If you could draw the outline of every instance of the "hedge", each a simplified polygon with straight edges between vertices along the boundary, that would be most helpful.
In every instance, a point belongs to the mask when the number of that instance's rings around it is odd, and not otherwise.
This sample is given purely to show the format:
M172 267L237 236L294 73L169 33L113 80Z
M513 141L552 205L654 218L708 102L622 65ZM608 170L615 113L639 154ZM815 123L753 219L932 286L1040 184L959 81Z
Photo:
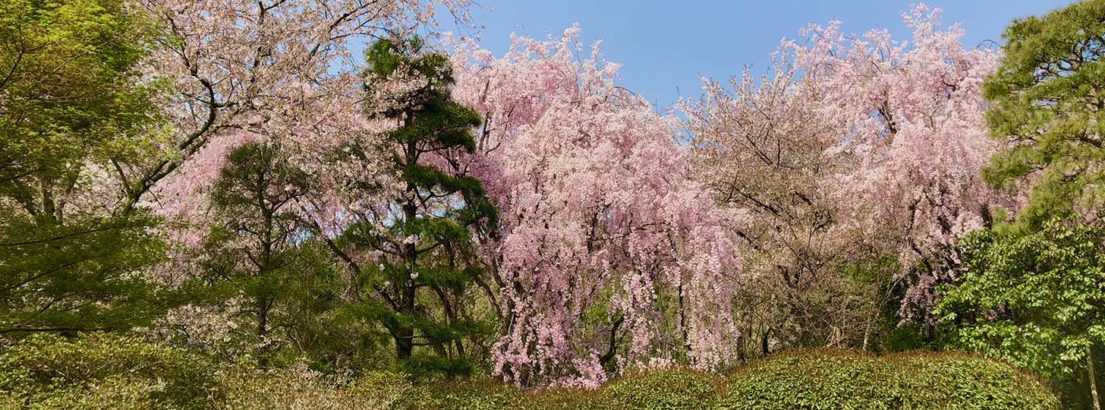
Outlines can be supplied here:
M956 353L909 352L879 357L858 352L817 350L782 354L744 366L729 376L728 392L719 402L717 407L728 409L1059 409L1061 404L1047 385L1035 376L997 361Z
M413 388L402 395L392 408L404 410L431 409L515 409L538 410L570 409L583 410L642 408L673 409L701 409L710 404L719 397L724 388L724 379L699 372L679 369L668 369L633 373L616 379L597 391L562 388L526 391L506 385L486 382L462 382L430 384Z
M724 378L687 370L673 369L633 373L619 378L592 392L569 389L555 389L527 392L492 383L450 383L416 387L404 393L394 408L403 409L435 408L446 409L628 409L837 409L1059 409L1061 404L1048 386L1035 376L998 361L957 353L914 352L880 356L845 350L807 350L780 354L742 366Z
M631 374L620 378L604 386L599 397L604 405L612 408L696 409L706 408L713 405L715 400L725 391L725 380L720 378L703 373L679 369L670 369Z
M258 409L379 409L389 407L402 393L411 389L411 384L400 375L389 373L370 373L354 378L339 378L314 372L303 367L263 370L257 369L255 360L244 357L240 363L218 365L200 355L150 342L136 337L102 333L91 333L77 338L37 335L21 340L10 346L0 346L0 409Z
M372 373L350 378L328 376L302 368L260 370L248 359L236 365L215 365L201 356L128 337L93 334L75 339L41 336L31 337L0 351L0 408L115 408L122 409L175 408L245 409L249 408L414 409L660 409L1059 409L1058 399L1040 379L1001 362L957 353L908 353L880 356L842 350L818 350L783 353L742 366L725 377L682 369L661 369L626 374L593 391L574 389L523 390L507 385L485 381L442 382L413 385L399 374Z
M216 384L215 373L211 365L202 357L135 338L101 333L91 333L80 338L68 339L50 335L35 335L22 340L13 346L0 348L0 403L35 409L144 409L153 408L204 409L208 394Z

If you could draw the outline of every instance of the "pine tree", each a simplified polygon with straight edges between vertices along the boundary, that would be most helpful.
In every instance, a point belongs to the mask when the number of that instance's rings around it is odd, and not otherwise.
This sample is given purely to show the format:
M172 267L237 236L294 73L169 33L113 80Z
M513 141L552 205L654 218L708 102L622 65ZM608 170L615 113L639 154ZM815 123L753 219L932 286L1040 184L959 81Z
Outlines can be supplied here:
M1095 0L1081 2L1040 17L1030 17L1013 22L1003 34L1007 43L1000 69L985 82L984 93L992 105L986 116L993 135L1010 143L1005 151L994 156L990 168L983 174L990 182L1011 188L1026 182L1030 187L1029 204L1017 215L1023 226L1038 228L1053 217L1081 217L1098 222L1105 212L1101 205L1105 196L1105 172L1100 165L1105 158L1105 138L1102 134L1105 111L1105 63L1100 59L1105 52L1105 1Z
M454 155L475 150L475 138L472 131L481 121L477 112L451 100L452 71L446 54L422 52L423 41L414 40L399 42L383 40L374 44L367 52L369 105L368 116L394 126L383 138L383 149L399 180L395 191L387 193L375 218L364 216L345 232L343 239L360 252L376 255L374 266L361 272L383 303L371 312L394 340L396 359L411 373L436 372L463 374L471 371L465 344L465 338L486 333L488 326L467 314L465 295L484 272L476 253L473 238L490 232L496 221L496 210L487 198L480 182L455 167ZM417 347L428 347L432 353L421 354ZM385 103L372 104L385 95Z
M230 153L211 194L212 208L217 215L218 222L207 239L206 273L212 280L229 282L231 288L249 298L249 311L254 320L255 335L262 339L270 338L269 333L275 329L272 316L279 299L287 294L290 280L295 264L298 231L301 226L295 207L297 200L306 193L307 177L305 173L291 165L277 146L264 143L248 143Z

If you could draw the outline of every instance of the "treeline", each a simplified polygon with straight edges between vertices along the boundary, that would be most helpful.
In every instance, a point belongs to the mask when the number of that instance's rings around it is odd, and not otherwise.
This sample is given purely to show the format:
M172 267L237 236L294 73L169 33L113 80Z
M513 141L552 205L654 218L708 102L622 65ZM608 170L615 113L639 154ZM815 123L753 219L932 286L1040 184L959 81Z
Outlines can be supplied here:
M718 372L791 349L847 348L880 354L915 349L972 351L1032 370L1047 379L1071 406L1095 406L1104 334L1105 270L1100 124L1105 1L1088 1L1010 24L1003 49L965 48L960 27L941 27L938 11L920 4L903 15L913 38L899 41L882 29L847 36L839 23L805 28L798 39L784 39L767 73L745 72L725 83L706 80L701 98L682 101L665 114L617 84L617 66L580 44L575 26L556 39L515 38L508 54L497 58L471 40L436 35L442 17L466 23L467 2L266 2L147 0L10 0L0 6L0 339L6 348L64 352L88 344L141 339L154 362L192 355L245 372L302 372L324 378L352 378L392 370L418 382L485 377L525 387L595 387L628 372L673 365ZM138 397L158 387L129 385ZM20 387L16 402L38 394Z

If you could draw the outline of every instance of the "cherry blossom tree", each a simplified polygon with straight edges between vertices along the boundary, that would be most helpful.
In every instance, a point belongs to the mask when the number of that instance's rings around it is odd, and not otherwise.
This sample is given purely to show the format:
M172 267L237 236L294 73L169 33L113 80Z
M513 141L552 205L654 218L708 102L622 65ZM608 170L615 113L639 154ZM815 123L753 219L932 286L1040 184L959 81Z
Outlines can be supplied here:
M757 77L748 69L725 84L705 79L702 99L681 101L679 108L684 115L694 178L710 189L719 207L733 213L736 222L729 227L741 240L745 264L737 307L742 335L739 345L741 357L768 355L774 349L795 346L813 347L844 346L867 348L871 336L879 330L881 308L888 299L883 292L888 273L863 268L876 258L848 238L858 234L850 225L841 223L835 203L833 177L846 170L855 157L841 149L838 130L821 108L819 92L808 79L804 81L786 53L779 52L769 72Z
M466 1L423 2L411 0L382 2L353 0L333 1L275 1L271 2L144 0L138 1L162 31L158 48L145 62L147 81L166 83L170 90L163 101L171 125L160 138L164 153L151 163L124 163L119 168L131 207L143 201L169 206L175 201L188 201L184 195L172 198L147 194L215 139L253 134L265 138L298 142L307 153L336 146L343 136L357 133L364 124L360 109L361 92L359 70L353 51L355 45L377 35L409 32L421 24L432 24L440 5L465 20ZM212 157L224 156L231 147L205 153ZM197 182L195 177L174 182L184 184ZM199 182L208 182L214 178L200 178Z
M378 151L365 150L373 155L355 157L338 149L357 143L377 144L385 127L364 115L364 80L357 50L375 37L404 35L435 24L443 11L466 23L467 0L419 1L308 0L244 2L240 1L131 0L136 10L144 12L159 31L155 47L143 63L143 80L164 90L156 102L163 110L164 125L148 135L156 149L142 157L118 156L111 170L120 182L112 186L123 198L118 207L121 214L148 207L166 220L160 230L168 239L170 259L149 275L164 283L179 284L210 269L209 245L214 226L226 225L226 218L212 205L217 180L227 166L230 154L247 143L273 147L286 168L302 174L303 185L287 203L281 202L281 216L305 223L299 227L332 238L341 234L347 216L378 199L352 187L372 184L381 185L394 179ZM288 247L304 246L307 233L296 232ZM255 303L257 314L266 310L265 303ZM260 275L269 268L254 267L252 274ZM343 301L356 301L346 289ZM245 258L249 251L232 256Z
M888 252L897 253L902 268L912 272L912 284L899 313L905 319L926 319L936 297L935 286L952 276L960 262L953 245L960 236L989 224L989 205L1007 200L988 189L979 175L998 145L988 137L983 115L986 105L980 89L983 80L995 70L999 55L993 50L962 46L963 29L956 25L940 30L940 10L918 5L903 14L903 20L912 31L912 41L894 41L887 30L872 30L855 39L841 34L839 21L823 27L812 25L803 32L806 41L786 41L785 47L821 97L824 118L833 120L844 149L858 156L858 163L835 179L836 202L841 205L842 217L864 234L855 239L883 245Z
M152 155L116 157L114 167L120 183L112 186L126 198L118 205L123 212L147 205L166 218L174 256L171 265L157 273L172 282L195 269L187 252L201 245L211 221L208 195L230 151L250 141L278 144L292 163L336 192L341 188L335 177L358 170L365 175L383 174L381 159L373 156L355 164L347 163L335 173L330 153L345 142L379 131L362 114L362 80L355 50L372 37L413 32L417 27L435 24L439 12L446 11L466 22L467 0L419 1L308 0L245 2L230 0L195 1L175 0L134 0L160 31L156 48L144 62L145 81L167 88L158 104L163 107L168 125L150 133L158 148ZM315 198L311 212L333 216L341 203L329 198Z
M495 300L501 320L500 338L494 348L494 374L516 384L595 385L616 370L677 360L702 368L713 368L729 360L736 331L729 313L741 264L736 247L700 186L688 180L684 148L676 143L672 120L657 114L649 104L616 84L618 65L606 62L595 47L585 60L576 55L583 50L576 38L579 28L569 28L561 38L542 41L515 36L510 51L500 58L462 41L454 57L457 81L453 94L479 111L486 120L478 135L476 154L459 158L465 172L478 176L501 211L500 229L482 242L498 292Z

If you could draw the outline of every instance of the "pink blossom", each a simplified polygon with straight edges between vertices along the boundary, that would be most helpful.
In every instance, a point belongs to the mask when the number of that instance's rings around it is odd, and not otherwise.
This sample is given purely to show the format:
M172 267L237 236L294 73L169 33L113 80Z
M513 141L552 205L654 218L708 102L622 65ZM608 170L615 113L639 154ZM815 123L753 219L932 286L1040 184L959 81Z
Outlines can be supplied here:
M502 227L497 237L482 244L499 283L503 327L494 351L495 374L514 383L593 386L607 377L601 357L609 351L611 331L617 344L607 368L634 367L684 351L694 367L713 368L730 360L732 352L726 341L736 336L729 308L741 266L739 255L704 192L687 178L686 150L677 143L672 119L659 115L640 97L616 85L617 66L605 61L595 46L584 60L575 54L581 49L574 26L558 39L542 41L516 36L509 52L498 60L469 43L461 42L454 57L457 81L455 98L476 108L485 118L477 154L464 158L469 171L479 176L501 211ZM678 318L664 317L659 299L679 300ZM677 330L680 337L663 333L665 320Z

